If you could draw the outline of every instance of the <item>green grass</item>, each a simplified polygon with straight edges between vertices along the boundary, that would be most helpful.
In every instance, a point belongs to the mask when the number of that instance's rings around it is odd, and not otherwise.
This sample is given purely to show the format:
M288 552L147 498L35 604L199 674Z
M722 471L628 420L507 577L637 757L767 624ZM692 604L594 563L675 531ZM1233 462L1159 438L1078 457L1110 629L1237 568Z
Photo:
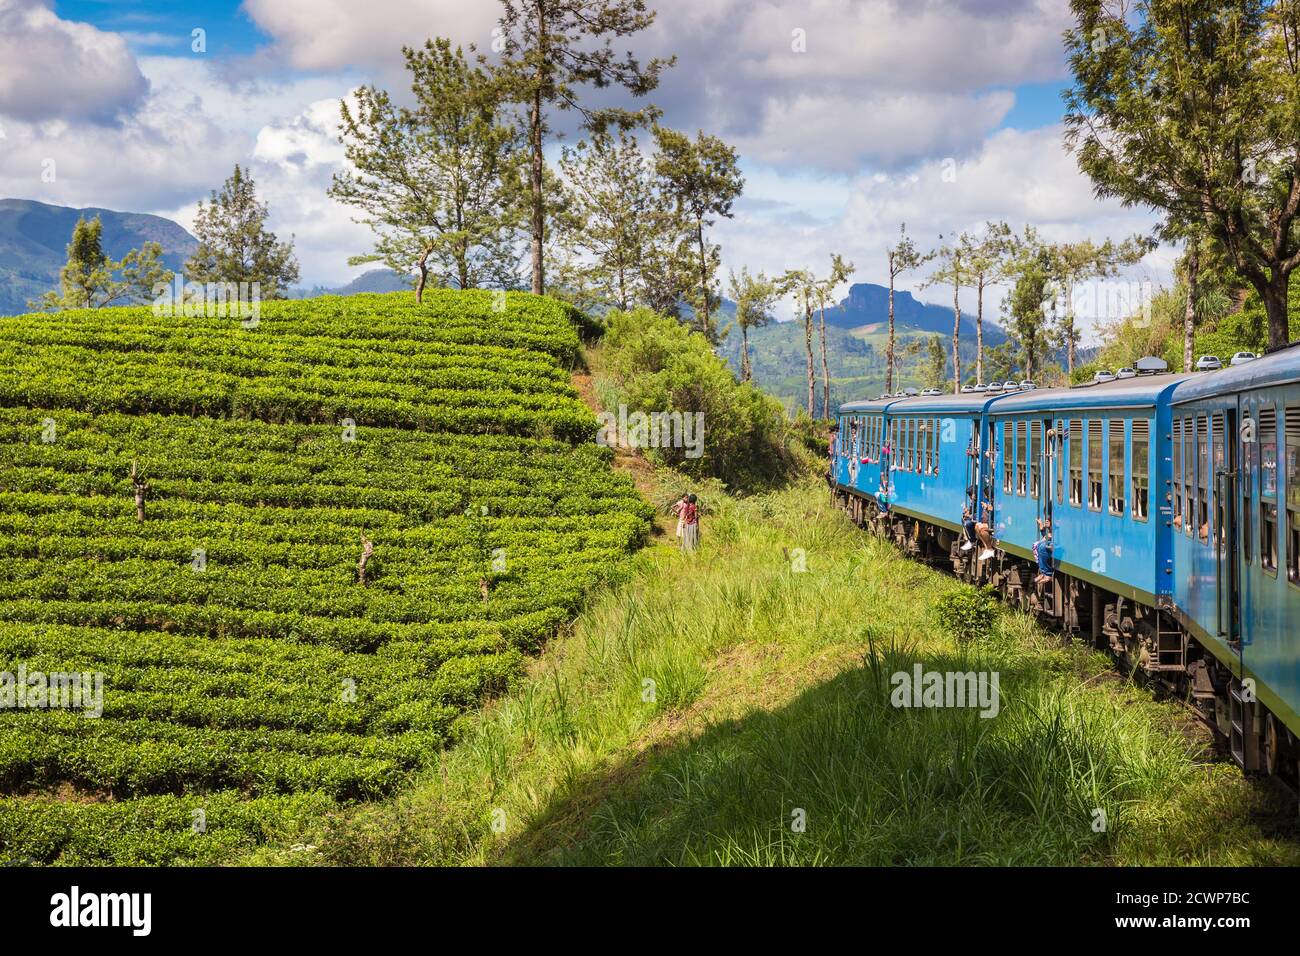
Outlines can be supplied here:
M511 692L468 721L460 743L399 799L332 817L327 828L306 838L319 849L308 855L264 849L253 862L702 865L843 864L1244 864L1300 862L1293 804L1213 757L1180 708L1129 684L1097 653L1065 646L1023 616L1003 610L985 636L962 643L952 636L939 606L961 584L900 557L890 546L852 528L814 485L744 501L714 500L699 556L684 556L664 541L634 558L631 579L595 601ZM926 670L997 671L1002 708L989 720L970 709L901 709L890 706L891 675L920 661ZM1106 830L1094 830L1097 809L1106 812ZM803 548L807 572L791 567Z

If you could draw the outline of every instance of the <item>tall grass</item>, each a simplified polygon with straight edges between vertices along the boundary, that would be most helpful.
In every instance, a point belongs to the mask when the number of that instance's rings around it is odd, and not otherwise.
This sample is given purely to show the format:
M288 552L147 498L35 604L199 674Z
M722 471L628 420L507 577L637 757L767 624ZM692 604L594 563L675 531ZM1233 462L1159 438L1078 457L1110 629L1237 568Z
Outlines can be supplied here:
M419 785L396 800L336 818L314 839L318 860L337 863L532 863L720 865L849 864L1046 864L1180 862L1297 862L1295 832L1267 793L1232 770L1206 763L1202 746L1179 731L1179 710L1129 686L1096 653L1064 647L1021 615L1003 609L982 638L960 641L948 627L944 597L965 587L900 556L890 545L855 530L811 486L745 500L718 499L704 524L702 552L687 556L663 542L637 556L629 582L602 596L535 663L527 678L463 727L460 741ZM920 662L927 671L998 672L1001 708L988 719L972 708L898 708L889 702L893 676Z

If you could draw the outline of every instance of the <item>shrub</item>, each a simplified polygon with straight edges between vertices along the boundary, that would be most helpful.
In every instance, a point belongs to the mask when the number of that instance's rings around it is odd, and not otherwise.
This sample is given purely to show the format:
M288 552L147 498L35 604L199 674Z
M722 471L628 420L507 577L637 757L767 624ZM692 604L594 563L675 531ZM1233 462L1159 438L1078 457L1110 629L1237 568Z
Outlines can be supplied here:
M934 605L935 615L940 625L949 630L960 640L966 641L984 639L991 635L998 618L1000 606L996 593L990 588L984 587L978 589L963 586L942 596Z

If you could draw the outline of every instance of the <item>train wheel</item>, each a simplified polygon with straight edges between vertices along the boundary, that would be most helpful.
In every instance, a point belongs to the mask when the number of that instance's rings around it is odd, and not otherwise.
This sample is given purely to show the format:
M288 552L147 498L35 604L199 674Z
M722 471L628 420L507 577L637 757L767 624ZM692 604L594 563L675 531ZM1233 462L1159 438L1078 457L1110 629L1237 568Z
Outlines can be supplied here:
M1279 764L1279 738L1277 722L1274 716L1270 713L1265 715L1263 734L1263 752L1261 762L1263 771L1271 776L1276 775Z

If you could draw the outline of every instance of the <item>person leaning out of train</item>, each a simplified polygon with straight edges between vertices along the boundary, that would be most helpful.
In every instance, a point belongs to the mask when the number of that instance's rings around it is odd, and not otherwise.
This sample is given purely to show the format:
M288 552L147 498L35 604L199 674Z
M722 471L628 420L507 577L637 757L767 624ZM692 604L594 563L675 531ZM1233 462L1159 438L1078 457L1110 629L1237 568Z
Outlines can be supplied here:
M992 534L991 518L993 509L990 502L986 501L982 503L984 520L975 523L975 533L983 549L978 556L978 560L983 561L995 556L996 542Z
M972 550L978 542L976 527L976 521L969 505L963 508L962 522L967 540L962 543L961 550L964 552Z
M1051 539L1052 535L1050 522L1039 521L1040 534L1039 538L1033 546L1032 552L1038 566L1038 573L1034 580L1034 584L1039 587L1052 581L1053 576Z

